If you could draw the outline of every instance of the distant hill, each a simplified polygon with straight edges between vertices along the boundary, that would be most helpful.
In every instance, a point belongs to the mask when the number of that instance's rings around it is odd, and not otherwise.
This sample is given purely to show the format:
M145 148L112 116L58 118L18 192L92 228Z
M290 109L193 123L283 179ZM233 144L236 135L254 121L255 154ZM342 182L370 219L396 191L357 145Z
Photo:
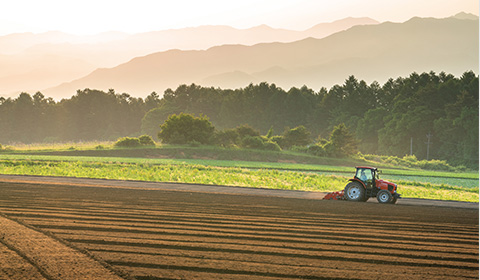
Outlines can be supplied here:
M461 12L453 16L453 18L460 19L474 20L478 20L479 17L475 15L469 13Z
M206 49L217 45L232 44L252 45L264 42L290 42L310 37L321 38L357 25L378 24L377 21L367 18L347 18L329 23L323 23L304 31L297 31L273 28L263 25L247 29L238 29L227 26L204 26L171 30L167 30L135 34L131 35L119 32L110 32L87 36L77 36L60 32L49 32L37 34L30 33L12 34L0 37L0 95L4 95L24 91L35 91L54 86L86 75L98 68L116 66L133 58L171 49L194 50Z
M174 88L183 83L189 84L194 82L206 86L219 86L233 88L246 85L250 82L266 81L285 88L306 85L311 88L316 89L342 83L350 74L369 82L378 81L383 83L386 79L407 75L413 72L443 71L460 76L464 71L471 70L478 72L479 50L479 30L478 16L475 20L453 17L443 19L425 18L415 18L403 23L394 23L388 22L376 25L355 26L347 30L336 33L322 39L309 38L289 43L264 43L251 46L237 45L226 45L213 47L206 50L192 50L188 51L172 50L135 58L128 62L112 68L99 69L80 79L43 91L46 95L55 97L70 96L78 89L93 88L105 90L113 88L118 92L127 92L133 95L145 96L153 91L161 93L168 87Z

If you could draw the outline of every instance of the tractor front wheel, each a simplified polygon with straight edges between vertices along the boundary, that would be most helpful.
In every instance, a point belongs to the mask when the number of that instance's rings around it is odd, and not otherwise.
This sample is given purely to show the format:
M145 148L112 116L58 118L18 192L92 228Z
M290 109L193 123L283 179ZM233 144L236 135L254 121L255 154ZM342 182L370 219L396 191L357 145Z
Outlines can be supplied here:
M393 196L389 191L385 190L380 190L377 194L377 199L379 203L394 203L393 200Z
M352 182L347 184L344 191L344 195L348 201L355 201L364 202L366 201L365 194L365 188L361 185L360 184L355 182Z

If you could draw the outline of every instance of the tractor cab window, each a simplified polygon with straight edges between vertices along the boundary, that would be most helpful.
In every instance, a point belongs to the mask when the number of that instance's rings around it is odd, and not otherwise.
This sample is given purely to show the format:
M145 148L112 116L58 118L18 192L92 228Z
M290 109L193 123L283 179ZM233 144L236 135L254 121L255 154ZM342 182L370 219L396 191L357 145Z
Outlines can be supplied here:
M373 179L372 170L368 169L359 168L357 171L356 177L362 181L366 184L374 182L373 181Z

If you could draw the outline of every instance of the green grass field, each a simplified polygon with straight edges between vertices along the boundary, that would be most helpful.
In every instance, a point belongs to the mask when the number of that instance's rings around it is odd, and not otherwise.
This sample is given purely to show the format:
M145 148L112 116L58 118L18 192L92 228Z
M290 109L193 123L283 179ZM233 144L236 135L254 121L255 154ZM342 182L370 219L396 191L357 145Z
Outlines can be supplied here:
M351 159L339 159L313 158L292 153L282 156L282 153L274 152L257 153L249 150L232 150L229 155L228 149L220 149L220 158L210 159L212 152L211 148L176 147L141 149L94 149L91 144L88 148L16 149L0 153L0 174L60 176L149 181L178 182L264 188L312 191L337 191L343 189L349 178L353 176L355 165L374 165L374 163L356 162ZM382 170L381 178L387 179L399 185L399 193L406 197L479 202L478 172L441 172L415 169L384 167L380 166ZM253 154L254 160L248 160ZM150 157L167 157L171 158L152 158Z

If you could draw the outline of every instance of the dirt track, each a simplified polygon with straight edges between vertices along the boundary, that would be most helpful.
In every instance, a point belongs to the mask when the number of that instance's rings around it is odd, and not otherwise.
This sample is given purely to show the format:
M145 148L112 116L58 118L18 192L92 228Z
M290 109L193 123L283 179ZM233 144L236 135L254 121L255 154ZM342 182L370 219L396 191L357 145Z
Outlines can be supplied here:
M179 190L166 190L149 186L145 189L123 186L116 188L105 182L99 185L74 182L69 185L61 180L58 184L19 183L5 178L0 184L0 212L8 218L43 232L54 242L61 241L93 256L120 275L138 279L376 279L478 279L478 204L432 206L411 204L383 205L375 203L354 203L303 198L239 194L192 192L189 185L177 185ZM46 264L39 261L13 241L2 239L10 248L0 246L1 257L8 256L8 262L0 261L0 279L19 279L26 272L39 276L31 279L56 279L43 269ZM42 259L50 265L54 260L47 255ZM11 234L4 228L0 228L1 236ZM36 266L43 271L43 276L34 270ZM11 276L12 271L20 273Z

